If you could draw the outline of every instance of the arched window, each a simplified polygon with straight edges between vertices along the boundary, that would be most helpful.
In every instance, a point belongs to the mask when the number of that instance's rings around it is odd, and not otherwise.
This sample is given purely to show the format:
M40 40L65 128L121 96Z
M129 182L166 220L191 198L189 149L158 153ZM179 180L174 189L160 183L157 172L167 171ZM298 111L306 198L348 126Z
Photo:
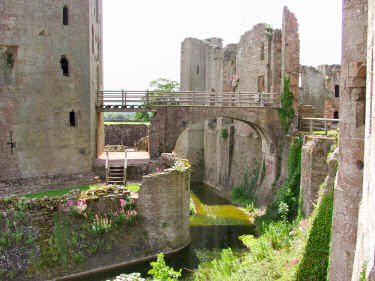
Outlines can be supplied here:
M60 61L61 67L63 71L63 75L65 76L69 76L69 63L66 57L65 56L61 56L61 60Z
M339 85L335 85L335 97L339 97L340 95L340 89Z
M67 6L64 6L63 9L63 25L68 25L68 10Z
M263 61L265 57L264 48L264 44L265 43L261 42L260 56L260 60Z

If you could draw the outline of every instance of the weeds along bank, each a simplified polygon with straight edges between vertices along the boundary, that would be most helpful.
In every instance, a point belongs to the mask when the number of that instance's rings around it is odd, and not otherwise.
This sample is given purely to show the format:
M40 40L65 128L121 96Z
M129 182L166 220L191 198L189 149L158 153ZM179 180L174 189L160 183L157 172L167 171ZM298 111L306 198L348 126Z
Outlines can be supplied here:
M301 170L305 170L301 165L306 165L310 161L304 161L305 152L301 160L303 140L300 136L291 141L288 159L286 177L283 184L277 191L264 216L255 218L260 237L249 235L239 237L249 250L240 255L234 255L230 248L222 251L221 258L201 265L194 275L194 280L299 280L327 280L328 264L330 252L330 245L332 221L333 195L333 184L337 166L335 158L330 155L329 172L326 179L320 186L319 192L313 195L311 201L314 211L307 217L303 217L302 211L303 199L303 192L300 188ZM234 195L242 194L248 192L253 186L251 179L259 176L256 170L251 174L246 176L247 183L242 183L243 193L239 192L241 187L235 189ZM256 198L252 198L247 202L243 200L243 196L238 196L238 202L254 207ZM320 161L313 152L310 155L315 163ZM335 151L335 143L330 150ZM314 147L310 147L310 151L314 152ZM305 143L310 139L306 138ZM318 141L313 145L317 145Z
M58 197L31 199L9 197L0 199L0 280L46 280L112 265L182 247L190 241L189 228L190 167L188 162L170 154L164 154L160 159L160 171L143 177L142 185L138 194L118 186L102 187L85 190L73 190L69 194Z

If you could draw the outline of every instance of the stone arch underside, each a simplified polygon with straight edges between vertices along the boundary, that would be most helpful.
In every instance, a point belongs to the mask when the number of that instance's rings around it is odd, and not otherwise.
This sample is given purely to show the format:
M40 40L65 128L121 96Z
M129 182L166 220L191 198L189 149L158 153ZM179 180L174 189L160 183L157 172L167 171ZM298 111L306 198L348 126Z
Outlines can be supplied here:
M150 154L152 158L156 158L163 152L171 152L174 150L177 140L181 133L191 125L201 120L209 120L215 118L225 117L244 122L249 125L261 136L262 142L262 151L266 168L267 181L271 183L275 182L279 175L280 167L280 145L283 135L277 110L273 108L237 108L191 107L187 106L181 107L169 107L159 107L151 123L150 134Z

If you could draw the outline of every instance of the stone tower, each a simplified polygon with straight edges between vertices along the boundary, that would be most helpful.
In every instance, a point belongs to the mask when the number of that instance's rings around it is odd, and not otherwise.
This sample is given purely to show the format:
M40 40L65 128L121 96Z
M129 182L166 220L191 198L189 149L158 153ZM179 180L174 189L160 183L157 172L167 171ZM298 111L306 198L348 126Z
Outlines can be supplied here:
M102 88L102 0L97 0L0 0L0 182L18 179L65 176L75 173L88 173L92 171L92 162L96 155L97 114L95 108L97 90Z

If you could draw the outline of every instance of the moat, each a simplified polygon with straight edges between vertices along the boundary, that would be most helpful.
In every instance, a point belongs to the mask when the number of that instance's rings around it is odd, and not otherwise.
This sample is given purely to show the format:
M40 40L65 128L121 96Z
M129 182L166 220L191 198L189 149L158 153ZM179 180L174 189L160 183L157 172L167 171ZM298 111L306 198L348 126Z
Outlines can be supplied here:
M227 200L217 195L212 188L204 184L198 183L191 183L192 196L198 213L190 218L190 228L191 242L189 246L178 253L165 258L167 265L171 266L175 269L182 269L183 278L187 280L192 271L197 268L199 264L211 260L220 256L221 249L230 247L235 250L239 250L245 247L237 237L245 234L254 234L255 230L251 222L252 218L240 209L234 206ZM143 277L147 277L147 272L150 268L150 261L127 267L115 271L107 272L85 278L75 280L95 280L99 281L112 280L118 275L122 273L141 272Z

